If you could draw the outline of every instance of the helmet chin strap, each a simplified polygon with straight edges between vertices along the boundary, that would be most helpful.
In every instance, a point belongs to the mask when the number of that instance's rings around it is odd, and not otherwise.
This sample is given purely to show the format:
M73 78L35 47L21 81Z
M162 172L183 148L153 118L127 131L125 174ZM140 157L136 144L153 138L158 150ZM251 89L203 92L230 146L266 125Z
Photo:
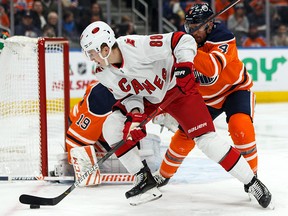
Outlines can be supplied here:
M100 51L99 53L100 59L101 57L104 61L106 66L109 66L108 57L110 56L111 52L111 48L109 48L109 52L106 57L103 57Z

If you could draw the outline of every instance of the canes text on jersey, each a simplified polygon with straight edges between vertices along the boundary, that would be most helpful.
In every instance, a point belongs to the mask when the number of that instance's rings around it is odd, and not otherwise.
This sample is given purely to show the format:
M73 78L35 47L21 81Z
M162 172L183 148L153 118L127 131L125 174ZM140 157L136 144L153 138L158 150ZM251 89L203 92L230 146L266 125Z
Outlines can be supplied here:
M131 82L129 82L126 78L122 78L118 83L118 84L120 88L123 92L127 92L131 91L132 88L137 96L141 91L145 90L150 94L152 94L157 88L161 90L162 90L164 83L167 77L167 71L164 67L162 70L162 77L159 77L157 74L154 78L153 83L146 79L144 82L140 82L136 79L131 80Z

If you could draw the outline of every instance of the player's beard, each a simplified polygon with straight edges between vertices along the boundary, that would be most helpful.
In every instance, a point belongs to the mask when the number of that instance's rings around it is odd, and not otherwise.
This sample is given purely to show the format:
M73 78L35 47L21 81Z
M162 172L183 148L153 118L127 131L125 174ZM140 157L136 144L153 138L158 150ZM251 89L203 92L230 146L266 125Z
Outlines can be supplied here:
M206 37L208 36L203 37L205 36L198 35L194 35L196 36L193 35L193 36L198 45L202 46L206 40Z

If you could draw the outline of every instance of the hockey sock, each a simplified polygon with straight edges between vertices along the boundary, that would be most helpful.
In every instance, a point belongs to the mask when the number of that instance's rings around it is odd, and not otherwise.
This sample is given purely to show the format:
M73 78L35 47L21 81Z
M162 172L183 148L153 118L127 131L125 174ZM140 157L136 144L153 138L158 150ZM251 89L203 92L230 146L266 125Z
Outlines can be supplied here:
M195 138L196 143L199 148L207 157L218 163L228 172L242 183L247 184L250 182L254 175L247 162L240 154L238 150L231 146L224 140L219 137L216 132L211 132L203 135L199 137Z
M191 138L187 137L185 133L182 131L178 129L174 135L171 139L171 142L169 147L167 150L161 165L160 167L160 171L159 171L162 176L166 178L171 178L178 169L189 152L194 148L195 144L195 143Z
M127 170L128 172L132 174L136 174L136 173L143 168L143 164L140 157L139 152L139 151L137 148L137 146L134 146L133 148L124 154L123 154L119 157L118 158L123 165Z
M237 113L237 114L232 115L229 120L228 126L229 128L229 132L234 143L235 147L243 156L249 164L249 165L255 174L257 173L258 163L258 158L256 144L255 137L255 133L253 124L249 115L241 113Z

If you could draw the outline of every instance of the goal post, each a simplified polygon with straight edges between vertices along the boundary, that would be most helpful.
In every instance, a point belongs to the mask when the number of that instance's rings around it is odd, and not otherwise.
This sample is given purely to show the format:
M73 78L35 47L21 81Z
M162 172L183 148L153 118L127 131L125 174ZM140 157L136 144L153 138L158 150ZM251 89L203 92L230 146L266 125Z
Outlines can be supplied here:
M70 100L69 93L70 89L69 72L69 41L63 38L30 38L22 36L14 36L4 41L4 47L1 52L0 57L0 166L0 176L48 176L50 171L56 162L56 155L65 152L65 133L68 128L68 118L70 106Z

